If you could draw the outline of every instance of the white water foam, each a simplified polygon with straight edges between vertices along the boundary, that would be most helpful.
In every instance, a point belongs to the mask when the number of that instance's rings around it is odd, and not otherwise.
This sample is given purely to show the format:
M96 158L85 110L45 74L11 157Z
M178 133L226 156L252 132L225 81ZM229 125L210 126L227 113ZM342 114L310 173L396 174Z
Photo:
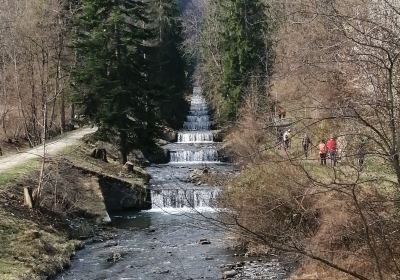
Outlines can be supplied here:
M185 214L188 213L192 214L201 213L214 213L219 212L219 208L207 207L195 207L197 208L190 207L174 208L168 207L164 207L166 208L153 208L149 210L147 210L142 212L153 213L161 213L167 215Z
M214 139L214 134L210 131L191 131L187 132L179 132L178 135L178 143L212 143Z
M178 162L214 162L218 161L218 151L215 149L200 149L198 150L185 150L171 151L170 154L170 161L171 163Z

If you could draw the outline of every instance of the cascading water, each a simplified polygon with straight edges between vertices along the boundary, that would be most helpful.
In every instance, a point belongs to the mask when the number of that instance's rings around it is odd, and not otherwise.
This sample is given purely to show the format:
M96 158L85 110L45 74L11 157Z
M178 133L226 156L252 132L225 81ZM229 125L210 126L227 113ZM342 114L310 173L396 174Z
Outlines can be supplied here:
M175 189L167 190L159 190L153 191L152 195L152 199L153 207L164 208L168 209L169 208L206 208L212 206L219 191L218 190L200 189Z
M202 149L204 148L197 150L189 150L171 151L170 158L171 156L171 162L176 163L183 163L187 162L192 163L213 163L218 157L218 152L214 149Z
M169 145L171 152L171 164L152 165L146 169L150 175L152 210L139 212L110 213L114 227L112 231L113 240L107 241L107 244L94 242L88 245L74 257L71 269L56 279L63 280L112 279L159 280L196 279L221 279L221 264L242 262L241 257L233 257L233 252L227 250L227 244L224 238L224 233L216 222L218 218L213 207L220 192L218 188L202 184L195 178L205 172L234 174L233 165L218 163L217 143L213 142L208 115L203 114L206 107L199 88L195 88L192 100L192 111L197 112L188 116L187 120L190 124L180 133L179 142ZM276 280L285 279L286 271L274 263L267 266L269 272L255 279ZM236 279L250 280L255 278L245 277ZM194 131L187 131L189 127L193 127Z
M208 106L203 96L202 96L200 88L195 88L191 101L191 107L187 120L184 124L184 130L178 133L178 144L191 144L212 143L214 139L213 132L210 131L211 123L209 119ZM218 152L216 147L200 147L192 145L191 146L185 145L180 148L178 147L175 149L170 151L171 159L171 163L188 163L192 164L208 162L218 162Z
M214 139L213 133L208 131L200 131L202 132L197 131L193 132L189 131L184 131L186 132L179 132L178 135L178 143L212 143Z
M189 115L187 116L187 120L184 124L183 130L178 133L178 139L177 143L169 145L170 157L170 164L150 173L157 174L166 171L169 175L156 176L159 178L153 176L152 183L152 208L165 210L191 208L207 208L211 207L219 191L220 190L207 186L194 184L187 178L193 169L202 165L206 164L210 165L218 163L219 156L217 147L218 143L215 143L213 133L210 129L212 125L209 116L207 103L202 95L200 88L194 88L191 99ZM183 181L183 184L178 183Z

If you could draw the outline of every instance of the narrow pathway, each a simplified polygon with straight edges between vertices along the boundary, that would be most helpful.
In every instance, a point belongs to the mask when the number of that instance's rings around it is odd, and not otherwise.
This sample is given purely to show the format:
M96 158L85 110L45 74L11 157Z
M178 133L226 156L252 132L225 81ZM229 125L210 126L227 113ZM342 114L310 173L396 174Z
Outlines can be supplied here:
M93 133L98 129L96 128L84 128L69 133L64 137L50 142L46 144L46 150L47 154L52 155L56 154L60 152L69 147L73 146L78 145L80 140L86 135ZM43 152L43 146L42 145L20 153L4 157L4 158L0 157L0 173L11 169L15 167L23 164L33 159L40 158Z

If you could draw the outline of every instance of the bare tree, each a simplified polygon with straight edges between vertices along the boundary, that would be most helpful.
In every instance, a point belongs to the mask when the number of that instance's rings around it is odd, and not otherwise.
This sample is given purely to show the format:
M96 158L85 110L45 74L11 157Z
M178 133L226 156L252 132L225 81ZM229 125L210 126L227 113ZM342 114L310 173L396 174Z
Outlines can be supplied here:
M397 228L400 222L397 204L399 200L399 136L398 57L400 53L398 28L400 5L397 1L382 0L370 1L305 1L287 2L284 9L283 22L278 35L276 72L273 77L270 98L277 97L293 121L291 125L294 129L293 142L299 144L301 135L306 132L313 136L313 153L317 154L316 147L321 139L326 139L333 133L338 139L341 157L339 166L330 169L319 166L317 160L304 159L299 146L287 151L278 150L274 138L274 122L268 115L260 116L248 108L230 135L238 134L242 136L228 138L231 149L246 167L244 173L227 187L222 205L235 210L235 214L224 215L223 224L246 239L279 251L294 253L315 261L304 265L318 272L322 278L332 276L329 271L340 271L345 279L395 279L400 273L397 257L399 234ZM360 144L365 142L368 164L360 165L356 160ZM265 126L243 125L247 118L265 122ZM263 127L262 144L250 138Z

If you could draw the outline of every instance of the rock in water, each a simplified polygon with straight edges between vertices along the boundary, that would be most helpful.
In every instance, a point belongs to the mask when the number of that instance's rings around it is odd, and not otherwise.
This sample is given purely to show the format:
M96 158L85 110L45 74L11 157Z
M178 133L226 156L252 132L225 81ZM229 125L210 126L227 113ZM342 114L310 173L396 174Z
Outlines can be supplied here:
M203 245L207 245L212 244L210 243L212 242L207 239L200 239L199 242L199 244Z
M233 277L237 275L238 273L237 271L233 270L228 270L230 271L225 271L223 274L223 279L228 279Z

